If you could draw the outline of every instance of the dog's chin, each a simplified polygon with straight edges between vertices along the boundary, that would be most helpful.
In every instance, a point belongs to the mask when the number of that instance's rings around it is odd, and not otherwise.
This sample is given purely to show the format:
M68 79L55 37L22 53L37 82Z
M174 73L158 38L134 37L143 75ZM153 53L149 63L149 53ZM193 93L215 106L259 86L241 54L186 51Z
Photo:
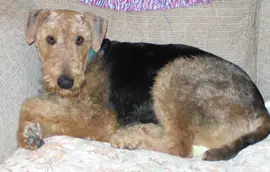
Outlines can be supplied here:
M81 88L64 89L63 89L52 87L45 87L46 92L52 94L56 94L62 97L74 97L79 95L81 91Z
M60 89L55 92L60 95L62 97L73 97L78 96L81 91L81 89L69 89L71 90L67 89Z

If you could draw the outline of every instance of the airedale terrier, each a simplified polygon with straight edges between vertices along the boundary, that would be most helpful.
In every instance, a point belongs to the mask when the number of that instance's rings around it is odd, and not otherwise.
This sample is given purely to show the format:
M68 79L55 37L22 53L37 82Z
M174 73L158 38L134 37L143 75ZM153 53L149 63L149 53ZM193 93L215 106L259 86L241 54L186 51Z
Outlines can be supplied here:
M270 119L262 97L259 91L248 75L238 66L212 54L191 46L176 44L161 45L145 43L134 43L111 41L105 38L107 27L107 20L88 12L78 12L67 10L38 10L27 13L25 24L25 31L28 44L34 43L38 49L42 64L43 80L46 93L42 96L26 100L21 109L18 137L20 146L35 149L43 144L42 138L54 135L67 135L101 141L109 142L116 147L134 149L148 149L167 153L183 157L192 157L192 145L200 145L210 148L203 156L203 160L224 160L232 158L242 149L267 137L270 131Z

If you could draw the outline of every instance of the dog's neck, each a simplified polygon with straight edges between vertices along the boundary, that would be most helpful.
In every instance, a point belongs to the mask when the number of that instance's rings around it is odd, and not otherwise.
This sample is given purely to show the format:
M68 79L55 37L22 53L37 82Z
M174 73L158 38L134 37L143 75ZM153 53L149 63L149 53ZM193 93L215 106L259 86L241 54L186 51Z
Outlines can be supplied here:
M105 69L104 62L104 56L103 58L104 52L100 51L96 53L95 53L91 60L91 61L88 62L86 71L85 75L86 79L86 82L84 86L83 86L79 97L83 99L92 99L94 102L99 103L105 103L107 99L108 79L108 74Z
M108 49L110 41L109 39L104 39L101 46L100 50L97 52L96 52L92 49L90 49L87 59L87 62L90 63L93 59L94 58L95 58L98 53L99 57L101 54L103 57L105 50L106 50Z

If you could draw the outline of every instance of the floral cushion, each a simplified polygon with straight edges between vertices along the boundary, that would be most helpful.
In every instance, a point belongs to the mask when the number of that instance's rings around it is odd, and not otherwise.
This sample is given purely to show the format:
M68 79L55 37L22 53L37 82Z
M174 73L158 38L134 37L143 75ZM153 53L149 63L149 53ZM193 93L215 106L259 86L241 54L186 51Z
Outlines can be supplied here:
M151 171L156 172L160 171L164 172L179 171L192 172L196 171L205 172L233 171L242 172L259 172L270 171L270 165L269 161L270 157L270 136L264 140L241 151L234 159L227 161L222 161L212 162L202 161L198 156L191 159L187 159L147 150L129 150L113 148L107 143L103 143L65 136L55 136L46 139L44 144L40 149L33 151L27 150L19 147L9 158L0 165L0 171L5 171L32 172L39 171L80 172L89 172L94 171L105 172L118 172L127 171L146 172Z

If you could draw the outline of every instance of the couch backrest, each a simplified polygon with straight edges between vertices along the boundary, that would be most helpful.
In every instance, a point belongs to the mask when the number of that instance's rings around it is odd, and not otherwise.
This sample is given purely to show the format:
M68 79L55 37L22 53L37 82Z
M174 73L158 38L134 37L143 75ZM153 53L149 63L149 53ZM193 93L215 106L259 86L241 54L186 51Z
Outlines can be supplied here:
M270 0L260 0L260 2L257 13L257 21L256 19L257 33L257 56L256 60L257 70L256 75L257 73L257 83L256 83L259 88L265 99L266 100L270 100Z

